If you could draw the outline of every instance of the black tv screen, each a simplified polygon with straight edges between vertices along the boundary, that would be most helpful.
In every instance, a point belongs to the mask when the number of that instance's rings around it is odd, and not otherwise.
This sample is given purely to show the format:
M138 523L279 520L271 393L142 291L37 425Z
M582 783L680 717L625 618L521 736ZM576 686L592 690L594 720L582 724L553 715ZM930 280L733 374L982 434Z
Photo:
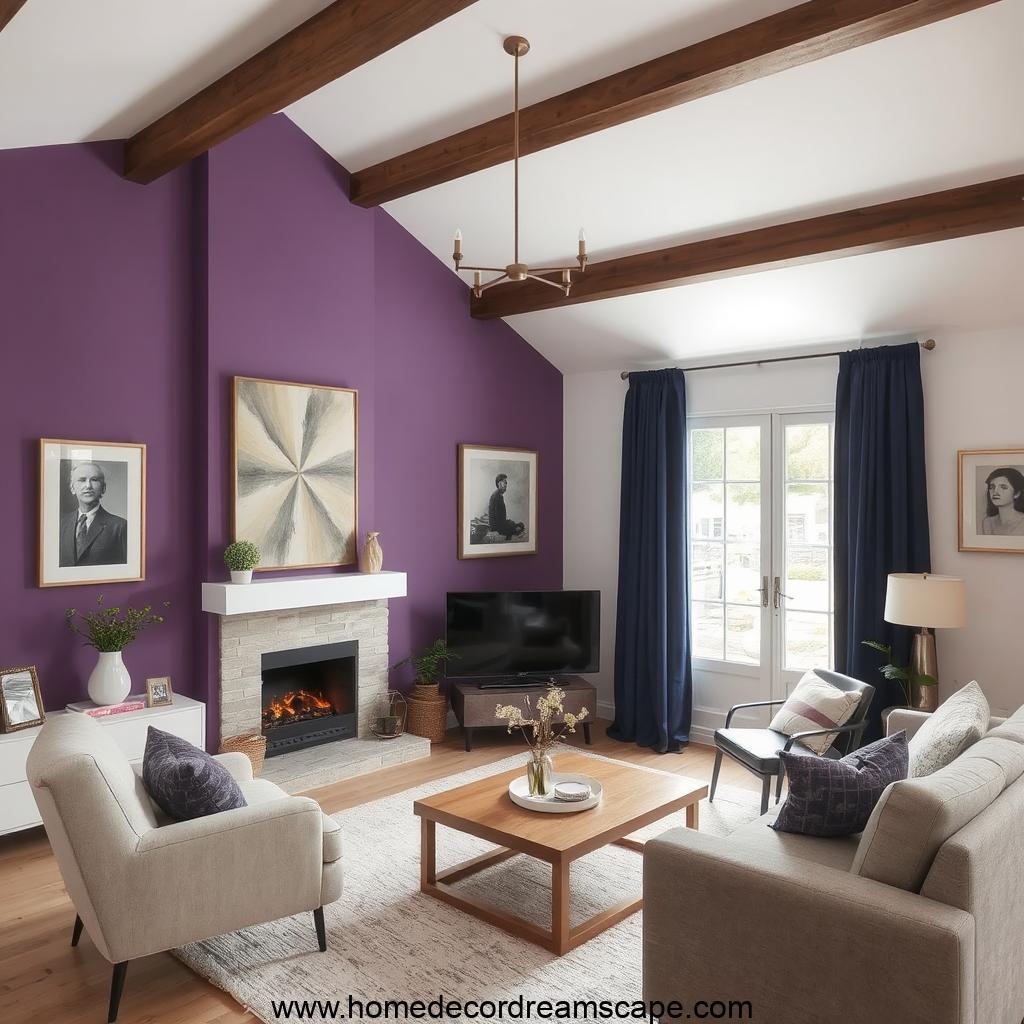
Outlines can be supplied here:
M457 656L446 663L446 676L451 677L484 677L595 672L599 670L600 591L522 591L518 592L448 592L446 613L446 640L449 652Z

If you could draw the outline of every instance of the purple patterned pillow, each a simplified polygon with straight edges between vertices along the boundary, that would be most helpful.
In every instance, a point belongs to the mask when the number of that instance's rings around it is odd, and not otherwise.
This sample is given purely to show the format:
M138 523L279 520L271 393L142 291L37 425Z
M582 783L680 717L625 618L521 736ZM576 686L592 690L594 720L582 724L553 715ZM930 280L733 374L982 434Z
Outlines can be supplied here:
M904 730L876 741L838 760L789 752L780 754L785 766L789 787L787 798L771 827L777 831L824 837L848 836L863 831L876 804L888 785L907 778L909 762L908 741Z

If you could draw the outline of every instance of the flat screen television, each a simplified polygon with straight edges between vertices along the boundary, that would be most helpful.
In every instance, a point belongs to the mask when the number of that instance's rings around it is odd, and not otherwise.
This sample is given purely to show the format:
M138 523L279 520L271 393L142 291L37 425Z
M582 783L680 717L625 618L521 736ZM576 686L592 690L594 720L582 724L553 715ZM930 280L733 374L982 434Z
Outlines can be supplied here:
M600 591L553 590L549 591L482 592L448 592L446 607L446 640L449 652L457 656L445 664L448 678L513 679L599 671L600 621Z

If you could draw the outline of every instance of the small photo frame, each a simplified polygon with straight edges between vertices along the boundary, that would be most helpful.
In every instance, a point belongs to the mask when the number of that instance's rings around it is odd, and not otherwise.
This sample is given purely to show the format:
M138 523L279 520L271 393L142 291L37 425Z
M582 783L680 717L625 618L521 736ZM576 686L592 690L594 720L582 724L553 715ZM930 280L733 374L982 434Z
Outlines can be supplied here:
M534 450L469 444L459 444L458 452L458 557L462 559L535 554L537 550L538 497L538 452Z
M0 669L0 732L7 733L42 724L45 719L45 711L43 707L37 673L35 666L23 666Z
M967 552L1024 553L1024 447L1007 449L958 450L959 551Z
M145 444L63 440L43 438L40 443L39 537L39 587L45 587L137 581L145 577L145 517L146 449Z
M155 677L146 679L146 705L150 708L154 707L169 706L173 704L173 693L170 677Z

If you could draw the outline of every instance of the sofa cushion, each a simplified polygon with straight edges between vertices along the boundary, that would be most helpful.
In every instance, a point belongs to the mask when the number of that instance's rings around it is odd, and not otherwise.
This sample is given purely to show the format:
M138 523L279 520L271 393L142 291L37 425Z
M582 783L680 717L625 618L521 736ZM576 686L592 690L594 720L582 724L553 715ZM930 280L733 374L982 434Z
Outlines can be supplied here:
M877 805L862 836L851 872L909 891L919 892L934 859L943 843L976 817L998 797L1006 786L1007 774L992 748L982 751L980 756L973 756L973 748L952 763L927 776L895 783L888 788Z
M844 691L818 677L812 670L804 675L770 723L770 729L791 736L797 733L844 725L860 704L860 693L855 691ZM823 754L828 750L835 738L835 734L807 737L803 742L813 753Z
M248 805L238 784L227 769L204 751L183 739L149 726L143 760L143 780L146 790L154 801L171 818L178 821L189 820Z
M776 809L741 827L729 835L727 842L740 842L747 848L766 855L783 854L837 869L845 872L849 871L858 847L858 837L821 838L776 831L771 827L780 809Z
M781 753L789 788L787 798L772 828L778 831L821 837L849 836L863 831L877 802L888 784L907 778L908 762L908 740L903 731L870 744L838 760L821 757Z
M279 799L287 799L289 794L274 783L264 779L250 779L238 783L249 805L255 805ZM342 855L342 828L332 817L322 814L323 837L323 860L326 865L340 860Z
M950 697L931 715L910 740L910 777L917 778L926 776L949 764L987 731L990 719L989 705L977 682L972 681Z

